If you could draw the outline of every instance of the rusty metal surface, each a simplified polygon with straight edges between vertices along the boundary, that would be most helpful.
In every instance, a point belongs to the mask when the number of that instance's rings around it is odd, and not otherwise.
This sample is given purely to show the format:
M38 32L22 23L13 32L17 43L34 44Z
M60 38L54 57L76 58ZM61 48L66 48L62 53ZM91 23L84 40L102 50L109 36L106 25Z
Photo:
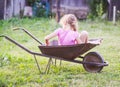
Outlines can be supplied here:
M84 54L86 52L96 46L98 44L94 44L86 43L84 44L79 44L73 45L59 46L38 46L40 50L42 53L42 54L46 54L47 55L59 57L71 60L73 60L80 55Z

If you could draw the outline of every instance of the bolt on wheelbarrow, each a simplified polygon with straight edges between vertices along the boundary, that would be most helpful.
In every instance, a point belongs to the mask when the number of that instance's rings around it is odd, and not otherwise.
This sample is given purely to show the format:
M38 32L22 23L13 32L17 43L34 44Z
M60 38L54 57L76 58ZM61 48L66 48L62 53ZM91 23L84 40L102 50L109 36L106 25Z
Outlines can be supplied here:
M71 45L60 45L53 44L57 42L53 40L52 45L48 46L45 46L42 42L41 43L38 39L25 29L23 28L16 28L13 30L19 30L19 29L24 31L24 32L30 36L36 41L40 44L38 47L39 48L41 52L40 53L36 52L34 52L28 49L14 40L9 37L5 35L0 35L0 37L3 37L16 45L26 51L34 56L39 72L41 73L40 67L37 60L36 56L42 56L48 58L49 58L48 64L47 64L45 72L48 72L50 68L50 63L51 65L52 58L66 61L75 63L82 64L85 70L89 72L96 73L101 71L102 70L104 66L108 66L108 63L104 61L103 57L98 53L96 52L86 52L88 51L100 44L88 43L79 44ZM81 57L82 61L76 59ZM94 41L98 39L93 39L90 41ZM85 56L81 56L84 54L85 54Z

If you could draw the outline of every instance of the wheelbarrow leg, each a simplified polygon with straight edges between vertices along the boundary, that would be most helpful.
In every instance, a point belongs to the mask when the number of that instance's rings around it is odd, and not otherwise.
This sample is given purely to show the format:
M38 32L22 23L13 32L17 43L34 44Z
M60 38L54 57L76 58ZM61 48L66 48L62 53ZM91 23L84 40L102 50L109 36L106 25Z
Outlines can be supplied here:
M48 73L50 69L51 61L52 63L52 59L51 56L46 67L45 72L46 73Z
M55 67L56 65L57 59L55 59Z
M35 60L39 71L40 74L41 72L41 71L37 60L35 54L34 56Z
M50 56L50 58L46 67L45 72L46 74L49 73L50 67L52 62L53 65L53 60ZM56 65L57 59L55 59L55 67ZM61 67L62 60L60 60L60 65Z
M55 66L57 66L57 59L55 59ZM61 67L62 61L61 59L59 64Z
M60 67L62 64L62 60L60 60Z

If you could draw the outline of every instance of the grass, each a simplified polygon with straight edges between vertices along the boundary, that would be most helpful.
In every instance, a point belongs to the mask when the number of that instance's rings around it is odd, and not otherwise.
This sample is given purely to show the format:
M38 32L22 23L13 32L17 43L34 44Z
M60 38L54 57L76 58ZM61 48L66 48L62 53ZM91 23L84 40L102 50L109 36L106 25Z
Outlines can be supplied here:
M120 48L119 44L120 40L120 22L117 22L117 25L113 25L112 22L102 21L91 21L85 20L87 21L80 21L79 24L79 31L83 30L87 30L89 33L89 37L92 38L103 38L103 41L101 45L96 47L89 51L96 51L100 53L104 58L104 60L109 62L109 66L103 68L102 72L100 73L92 73L86 72L81 64L77 64L63 61L61 66L59 66L59 61L57 61L57 66L52 65L49 73L47 74L39 73L37 66L34 59L32 55L28 53L12 43L8 41L4 38L0 37L0 87L119 87L120 83ZM34 35L42 42L44 43L44 36L48 34L54 30L59 26L54 19L47 19L43 18L35 19L24 19L12 18L14 19L3 21L2 19L0 22L0 34L4 34L12 38L18 42L31 50L36 52L40 52L37 46L39 45L37 42L32 39L22 31L13 31L12 29L15 27L24 27ZM44 72L46 64L47 64L48 58L37 56L37 59L39 63L42 72Z

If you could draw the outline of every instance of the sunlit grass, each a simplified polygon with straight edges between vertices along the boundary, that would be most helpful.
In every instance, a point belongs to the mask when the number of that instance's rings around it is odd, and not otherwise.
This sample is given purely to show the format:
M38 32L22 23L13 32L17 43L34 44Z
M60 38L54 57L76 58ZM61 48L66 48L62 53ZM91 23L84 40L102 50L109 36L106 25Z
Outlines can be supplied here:
M37 59L38 61L40 66L41 72L39 72L35 61L33 56L4 38L0 37L0 87L119 87L120 83L120 48L119 44L120 40L120 22L117 22L117 25L113 25L112 22L102 21L91 21L85 20L87 21L80 21L79 24L79 33L83 30L87 30L89 33L89 38L103 38L103 40L102 44L96 47L89 51L96 51L100 53L106 62L107 60L109 64L109 66L103 68L102 72L100 73L89 73L85 71L82 65L83 64L77 64L69 62L62 61L62 65L60 67L59 62L61 61L57 60L57 66L51 65L51 68L48 74L43 74L43 71L44 72L49 58L38 56L37 55ZM29 36L24 32L20 30L16 31L12 31L14 27L23 27L25 28L33 34L38 39L43 43L44 43L44 36L48 34L54 30L59 26L54 19L47 19L43 18L35 19L27 19L29 18L23 19L14 18L10 20L0 21L0 35L4 34L10 37L14 40L23 45L27 48L31 50L36 52L40 52L38 48L39 43L35 41Z

